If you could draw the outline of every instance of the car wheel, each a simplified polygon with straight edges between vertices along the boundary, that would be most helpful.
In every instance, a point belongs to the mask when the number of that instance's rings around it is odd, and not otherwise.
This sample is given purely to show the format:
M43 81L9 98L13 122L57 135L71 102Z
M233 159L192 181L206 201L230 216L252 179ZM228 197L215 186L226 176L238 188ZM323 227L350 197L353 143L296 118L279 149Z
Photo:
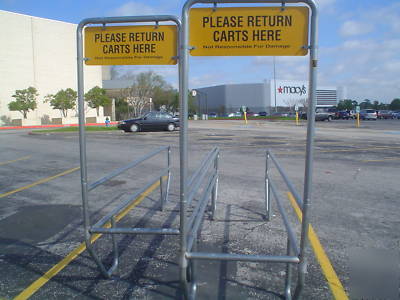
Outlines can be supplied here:
M133 132L138 132L139 130L139 126L136 124L132 124L130 128L130 131Z
M327 120L330 122L332 119L331 115L330 117L329 115Z
M175 125L173 123L169 123L171 124L168 124L167 128L168 132L169 130L170 132L175 130Z

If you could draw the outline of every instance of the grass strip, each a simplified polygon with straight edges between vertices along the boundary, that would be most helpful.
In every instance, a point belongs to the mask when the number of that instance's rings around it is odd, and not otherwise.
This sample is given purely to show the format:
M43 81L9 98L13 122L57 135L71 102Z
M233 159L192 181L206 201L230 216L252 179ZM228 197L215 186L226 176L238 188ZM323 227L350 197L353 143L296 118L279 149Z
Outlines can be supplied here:
M35 132L77 132L79 131L79 127L77 126L73 126L75 127L65 127L54 129L35 130ZM108 126L110 127L102 126L86 126L85 129L87 131L106 131L121 130L114 126Z

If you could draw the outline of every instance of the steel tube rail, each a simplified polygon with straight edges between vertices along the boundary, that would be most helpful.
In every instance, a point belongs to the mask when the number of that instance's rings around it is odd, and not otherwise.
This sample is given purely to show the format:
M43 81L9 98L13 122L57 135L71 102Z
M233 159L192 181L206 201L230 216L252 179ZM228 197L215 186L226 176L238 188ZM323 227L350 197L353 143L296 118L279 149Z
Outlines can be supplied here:
M187 222L187 226L189 230L191 228L199 210L203 202L209 202L207 201L206 200L206 196L208 191L211 192L210 187L213 187L215 184L216 179L217 175L215 172L212 177L210 177L208 181L205 189L201 198L197 203L195 207L192 212L192 213Z
M303 203L302 199L294 186L286 174L284 170L275 156L272 151L268 150L267 151L267 155L268 153L270 157L279 172L284 180L290 191L293 195L297 202L300 207L302 207Z
M189 234L188 232L188 237L187 248L190 250L196 237L197 233L198 230L202 221L208 201L207 200L207 196L210 194L213 187L216 183L217 176L213 176L213 180L203 195L203 196L200 202L198 214L194 217L192 221L194 223L192 223L187 224L192 226L192 224L194 225L191 229L188 225L188 230L190 230Z
M109 278L116 267L114 265L107 271L101 261L92 248L91 241L91 235L89 231L90 227L90 220L88 198L87 170L86 145L85 119L84 104L84 79L83 64L84 60L83 53L83 30L86 25L91 24L101 24L105 25L109 23L149 22L157 22L170 21L175 23L180 31L181 23L177 16L167 15L156 16L152 15L150 16L138 16L116 17L92 18L84 19L78 24L76 32L77 44L77 84L79 124L79 146L80 160L81 182L81 189L83 213L83 218L85 243L88 251L95 261L101 272L105 277ZM180 45L179 39L177 44Z
M187 198L187 204L190 205L194 197L202 183L207 173L207 169L208 170L218 154L218 150L217 152L214 152L209 159L203 166L205 166L203 169L202 167L203 173L196 178L198 178L194 185L192 186L189 185L188 188L188 192L189 194Z
M266 255L256 255L240 254L218 253L196 252L187 252L185 256L189 259L214 260L233 261L239 261L260 262L264 262L287 263L299 263L299 258L296 256L290 256L282 255L284 256Z
M187 193L188 163L188 136L187 132L188 124L188 92L189 88L188 83L188 53L189 49L188 40L188 28L187 24L188 18L188 12L185 10L186 4L182 10L182 28L180 31L178 52L179 50L179 93L180 115L180 133L179 137L180 153L180 234L179 274L180 284L185 298L187 299L189 295L194 293L195 289L193 287L192 292L188 286L188 279L187 275L188 261L185 256L187 248L187 242L186 237L187 231L185 222L186 222Z
M284 209L281 203L274 183L270 180L270 184L271 190L274 195L278 208L284 222L284 224L288 234L288 238L289 238L291 243L292 249L296 255L299 255L300 251L297 245L296 240L296 236L291 227L288 218Z
M159 173L155 178L143 187L137 191L130 197L124 201L110 212L101 218L97 223L92 226L92 228L100 228L115 215L125 208L133 201L139 196L145 192L149 187L159 180L160 176L163 176L168 173L168 169L165 169Z
M304 0L304 2L308 4L311 9L310 43L309 82L309 95L308 104L307 139L305 165L305 174L302 212L303 210L300 246L300 260L297 284L294 295L294 299L300 299L305 282L305 276L307 271L306 250L308 243L309 219L309 208L312 196L313 157L314 147L315 122L316 93L318 56L317 53L317 33L318 11L316 4L314 0Z
M170 21L176 23L180 28L180 20L176 16L170 15L150 15L148 16L134 16L112 17L103 17L87 18L81 21L78 26L82 28L89 24L104 24L102 25L113 23L126 23L133 22L131 23L148 22L165 22Z
M316 51L317 35L317 8L314 0L187 0L182 9L182 27L180 45L180 70L182 75L180 83L180 99L181 111L183 118L183 125L180 132L181 165L181 241L180 264L180 280L184 293L185 299L195 299L195 286L191 285L187 278L188 258L210 259L227 260L238 257L242 257L242 255L236 256L227 254L191 253L187 253L186 233L186 223L185 225L187 190L186 182L187 174L187 107L188 97L187 93L188 89L188 58L191 47L189 44L189 10L195 4L200 3L217 5L222 3L239 4L247 3L280 4L304 3L311 8L311 27L309 45L303 45L310 49L310 61L309 88L310 92L308 110L307 145L307 150L305 168L304 197L302 205L303 215L299 257L291 257L299 264L297 286L294 295L294 299L300 298L304 283L306 268L305 249L307 245L309 220L308 219L308 209L311 199L312 177L312 166L315 114L316 86L317 55ZM271 256L277 259L278 262L282 262L282 256ZM244 258L251 260L249 255L243 255ZM301 198L294 194L296 201Z
M92 227L90 230L91 233L115 234L142 234L153 235L151 234L160 235L179 235L180 233L178 229L168 228L122 228L116 227L112 228L96 227Z
M204 168L205 164L210 160L212 160L210 157L214 152L218 150L218 147L214 147L203 159L199 165L201 167L195 171L190 178L188 182L188 186L191 187L194 181L198 176Z
M164 146L146 155L145 156L133 161L127 165L117 169L99 179L92 183L88 186L88 191L90 191L94 189L100 185L113 178L134 167L147 160L163 151L168 149L170 147L168 146Z

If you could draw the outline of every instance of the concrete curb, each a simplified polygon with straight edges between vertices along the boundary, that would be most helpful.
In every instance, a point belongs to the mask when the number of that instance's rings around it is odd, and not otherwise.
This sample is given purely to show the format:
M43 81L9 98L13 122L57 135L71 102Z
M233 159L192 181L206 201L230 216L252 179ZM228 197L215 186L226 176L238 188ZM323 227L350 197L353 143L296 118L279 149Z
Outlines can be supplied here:
M0 130L4 130L21 129L32 129L49 128L53 128L72 127L76 127L80 125L78 124L61 124L59 125L42 125L22 126L12 126L0 127ZM105 123L87 123L86 126L101 126L101 125L105 126ZM110 122L110 125L116 125L119 123L117 122Z

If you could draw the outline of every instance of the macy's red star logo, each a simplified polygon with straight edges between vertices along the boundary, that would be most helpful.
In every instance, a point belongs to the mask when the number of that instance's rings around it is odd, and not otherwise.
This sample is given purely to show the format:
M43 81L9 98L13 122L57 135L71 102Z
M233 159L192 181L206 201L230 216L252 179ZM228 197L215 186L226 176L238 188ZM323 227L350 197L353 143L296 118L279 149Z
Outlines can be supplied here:
M282 93L283 89L280 87L277 89L279 93Z

